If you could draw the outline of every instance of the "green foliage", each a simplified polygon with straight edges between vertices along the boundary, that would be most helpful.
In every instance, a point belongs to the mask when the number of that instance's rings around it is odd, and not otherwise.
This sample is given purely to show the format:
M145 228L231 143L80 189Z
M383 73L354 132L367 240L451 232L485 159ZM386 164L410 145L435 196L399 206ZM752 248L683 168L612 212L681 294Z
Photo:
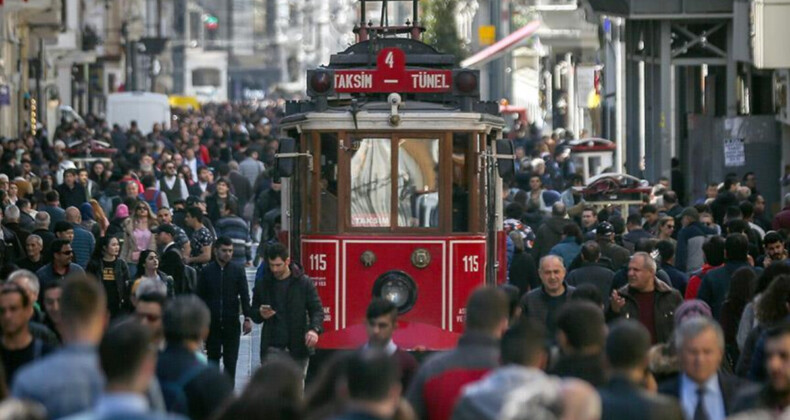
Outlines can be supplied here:
M454 55L458 63L465 58L468 54L464 45L459 36L456 22L457 0L421 0L422 12L422 24L426 27L426 31L423 35L424 42L432 46L442 53Z

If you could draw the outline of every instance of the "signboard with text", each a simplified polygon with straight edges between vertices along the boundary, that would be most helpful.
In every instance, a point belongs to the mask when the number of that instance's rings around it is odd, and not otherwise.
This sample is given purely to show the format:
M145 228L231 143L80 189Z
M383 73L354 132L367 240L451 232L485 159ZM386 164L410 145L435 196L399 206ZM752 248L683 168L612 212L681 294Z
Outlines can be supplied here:
M745 165L745 157L744 138L729 138L724 140L724 149L725 167L737 167Z
M434 70L430 69L412 70L406 70L405 53L400 48L385 48L377 55L377 68L370 70L335 70L334 75L334 88L337 93L380 93L393 92L416 93L443 93L452 91L452 70Z

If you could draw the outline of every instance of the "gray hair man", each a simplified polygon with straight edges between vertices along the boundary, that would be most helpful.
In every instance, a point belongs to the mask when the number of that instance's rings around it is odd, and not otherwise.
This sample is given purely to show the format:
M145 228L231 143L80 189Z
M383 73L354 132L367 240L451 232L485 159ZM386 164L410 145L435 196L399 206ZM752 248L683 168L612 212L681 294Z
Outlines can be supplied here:
M535 289L529 292L522 298L521 303L524 315L535 320L545 326L549 338L554 338L556 333L556 316L563 304L570 300L571 296L576 288L566 284L565 279L566 272L563 260L559 255L547 255L540 259L539 268L539 275L542 284L540 288Z
M661 383L658 392L677 398L687 419L721 420L732 414L731 407L738 391L745 383L737 377L719 371L724 354L724 334L718 323L711 318L700 316L683 321L675 332L675 343L681 372L678 377Z
M671 337L674 329L673 312L684 301L679 292L656 277L657 268L656 263L650 255L644 252L637 252L632 256L628 265L628 284L612 292L610 305L607 312L607 318L612 319L618 317L632 318L640 321L650 333L652 343L666 343Z
M215 365L206 365L196 357L208 335L211 317L208 306L195 295L182 295L171 300L165 309L163 320L163 327L167 346L161 354L157 363L157 378L163 390L165 402L168 412L187 415L191 418L207 418L231 396L233 391L230 380L227 376L221 373Z

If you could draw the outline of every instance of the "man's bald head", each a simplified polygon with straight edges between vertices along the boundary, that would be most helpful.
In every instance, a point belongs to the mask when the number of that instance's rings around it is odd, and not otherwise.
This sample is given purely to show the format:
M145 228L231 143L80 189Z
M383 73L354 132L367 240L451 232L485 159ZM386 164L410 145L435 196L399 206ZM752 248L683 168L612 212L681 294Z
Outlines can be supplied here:
M75 207L71 206L65 210L65 220L73 224L78 224L82 222L81 214L79 210Z

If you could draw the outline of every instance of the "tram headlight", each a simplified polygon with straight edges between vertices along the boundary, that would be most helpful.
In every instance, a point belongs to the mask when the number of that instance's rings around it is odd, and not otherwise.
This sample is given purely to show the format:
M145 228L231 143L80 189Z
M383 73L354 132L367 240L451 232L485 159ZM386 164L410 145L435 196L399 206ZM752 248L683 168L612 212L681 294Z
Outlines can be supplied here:
M417 296L417 290L416 285L409 275L400 271L390 271L380 276L374 284L373 292L373 296L382 298L390 301L397 307L400 314L406 313L414 306Z
M308 93L315 95L325 95L330 94L333 87L333 80L334 76L333 72L325 70L312 70L308 72Z
M456 71L453 76L455 88L458 94L469 95L476 94L478 91L478 80L479 72L467 69Z

